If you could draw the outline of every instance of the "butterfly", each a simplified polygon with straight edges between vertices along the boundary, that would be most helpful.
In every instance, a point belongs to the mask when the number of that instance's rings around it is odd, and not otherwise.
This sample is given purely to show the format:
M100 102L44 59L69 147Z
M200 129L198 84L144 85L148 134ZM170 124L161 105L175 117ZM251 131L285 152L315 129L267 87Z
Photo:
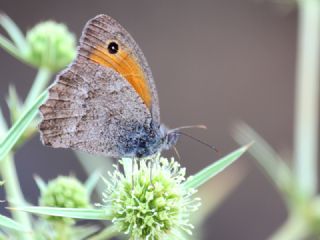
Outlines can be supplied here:
M176 144L181 133L180 128L170 129L160 122L159 103L156 88L150 68L141 50L130 34L114 19L106 15L99 15L88 21L82 33L75 60L57 76L55 81L49 89L49 96L45 103L39 107L42 118L39 128L43 144L49 146L57 148L69 148L95 154L117 158L124 157L145 157L169 149Z

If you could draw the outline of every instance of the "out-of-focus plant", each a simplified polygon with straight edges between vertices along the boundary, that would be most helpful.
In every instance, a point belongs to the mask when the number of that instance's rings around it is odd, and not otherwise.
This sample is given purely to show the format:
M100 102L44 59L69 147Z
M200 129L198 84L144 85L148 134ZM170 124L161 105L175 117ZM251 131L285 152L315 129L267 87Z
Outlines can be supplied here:
M116 165L114 171L109 173L109 178L104 180L106 186L103 195L103 202L96 208L82 208L84 209L70 208L34 207L33 206L19 207L16 210L45 215L72 218L76 218L92 220L110 220L113 224L98 234L90 238L96 240L101 239L107 239L120 233L129 234L130 239L189 239L186 235L191 235L194 227L190 222L192 212L199 208L200 199L192 196L200 186L219 173L241 156L245 152L249 146L244 146L205 168L193 176L185 179L185 169L180 168L180 165L176 161L163 158L157 161L157 156L140 159L138 163L132 162L132 159L122 159L120 162L123 168L123 173ZM134 164L134 171L132 171L132 164ZM151 165L150 160L156 163Z
M288 218L283 226L280 227L275 234L270 235L270 240L290 240L315 238L319 238L320 216L320 204L319 197L307 195L305 189L300 188L297 182L297 178L294 171L294 167L289 165L289 163L284 159L259 135L251 128L242 122L241 124L236 125L234 133L235 140L240 144L249 139L253 139L255 143L249 150L249 152L258 163L276 188L277 189L285 204L289 213Z
M7 101L13 127L9 128L5 119L0 110L0 136L2 140L0 144L0 174L5 183L4 186L9 205L12 207L26 203L21 190L16 171L14 159L14 150L21 144L29 139L36 131L36 121L33 121L37 114L37 108L46 97L46 93L39 95L43 92L52 76L56 71L66 66L72 59L71 55L75 56L75 43L73 35L66 30L66 28L61 25L51 22L49 29L46 23L42 23L29 30L26 38L18 27L9 17L4 14L0 14L0 25L7 34L10 39L0 34L0 47L16 58L24 62L37 68L38 72L27 96L24 102L21 101L12 85L9 89L9 94ZM28 214L21 212L12 212L12 217L26 228L31 229L31 220ZM18 233L19 238L24 239L32 239L31 234ZM40 30L46 28L46 31ZM16 134L18 129L19 134ZM47 59L45 61L40 59Z
M92 191L90 184L82 184L78 179L73 176L60 176L46 183L41 178L37 176L35 180L40 191L39 204L41 206L67 208L81 208L90 207L90 195ZM34 239L68 239L72 240L83 239L94 233L100 229L96 226L92 225L75 226L76 221L74 219L54 216L46 216L34 222L34 235L38 237ZM87 182L91 182L93 180L88 178Z
M237 185L230 182L222 189L211 189L211 193L216 199L206 203L206 212L203 211L193 217L193 212L199 207L200 199L194 196L197 188L222 171L236 160L247 150L248 146L242 147L202 170L194 176L185 179L185 170L176 162L154 156L151 160L155 161L155 167L151 167L149 159L140 160L136 166L134 176L131 170L131 159L122 159L123 172L114 165L113 172L111 161L77 152L75 153L89 176L87 181L83 184L73 176L65 177L61 176L46 183L39 177L34 177L40 191L39 207L31 207L25 200L21 190L17 175L14 159L14 153L18 150L19 146L29 140L36 131L38 108L47 98L46 86L53 75L72 61L76 53L74 34L69 32L65 25L49 21L40 23L28 31L25 36L13 21L4 14L0 14L0 25L7 34L9 39L0 33L0 47L19 60L26 64L36 68L38 72L27 96L25 102L21 100L14 86L10 84L7 102L11 120L9 125L0 111L0 174L2 178L12 219L4 216L0 215L0 239L10 239L43 240L52 239L61 240L68 239L72 240L85 239L97 240L102 239L109 239L120 234L129 234L132 239L195 239L189 236L193 229L192 222L199 229L207 213L223 202L224 197ZM75 219L103 220L110 225L99 232L99 226L80 224ZM95 188L102 196L103 201L99 207L94 207L90 202L90 196ZM101 168L106 172L110 170L109 176L100 182L102 173L96 169ZM30 213L46 215L38 218L32 217ZM201 193L204 199L206 195Z
M263 169L279 191L287 207L289 213L287 221L269 238L275 240L318 239L320 236L320 206L319 195L317 195L318 185L318 131L319 123L318 119L319 109L319 89L320 43L320 1L316 0L298 0L297 3L299 16L298 27L298 35L296 79L295 117L294 140L294 156L292 166L285 162L272 148L267 142L252 129L248 126L244 124L239 124L235 129L235 139L241 144L249 139L253 140L257 143L250 149L250 153Z

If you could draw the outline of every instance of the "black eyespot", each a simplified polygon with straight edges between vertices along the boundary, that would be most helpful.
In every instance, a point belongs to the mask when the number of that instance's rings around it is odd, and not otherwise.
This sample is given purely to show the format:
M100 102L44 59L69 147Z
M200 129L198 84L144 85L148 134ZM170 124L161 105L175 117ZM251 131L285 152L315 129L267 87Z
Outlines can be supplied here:
M115 42L110 42L108 45L108 52L111 54L115 54L117 53L119 49L119 45Z

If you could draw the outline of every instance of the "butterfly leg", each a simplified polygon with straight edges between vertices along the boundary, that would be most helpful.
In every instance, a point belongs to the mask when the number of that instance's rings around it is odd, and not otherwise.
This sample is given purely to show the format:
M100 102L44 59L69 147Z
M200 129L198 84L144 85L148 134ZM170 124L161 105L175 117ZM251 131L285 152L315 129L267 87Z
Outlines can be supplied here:
M153 188L155 188L154 184L153 183L153 173L154 163L151 159L150 164L150 183Z
M132 191L134 188L134 178L135 164L136 160L135 157L133 157L132 162L132 170L131 175L132 173Z
M181 160L181 155L180 155L176 146L173 146L173 149L176 155L179 160L180 162Z

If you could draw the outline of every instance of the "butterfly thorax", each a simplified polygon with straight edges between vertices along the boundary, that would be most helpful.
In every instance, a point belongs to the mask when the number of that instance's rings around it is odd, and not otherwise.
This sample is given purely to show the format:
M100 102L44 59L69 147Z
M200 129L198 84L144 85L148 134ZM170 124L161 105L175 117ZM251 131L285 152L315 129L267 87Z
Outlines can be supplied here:
M118 139L119 145L119 150L122 156L131 157L144 157L152 155L163 150L167 150L171 148L176 143L178 139L178 135L176 132L170 131L168 129L165 125L161 125L155 124L151 122L150 124L138 125L134 126L130 132L126 130L127 134Z

